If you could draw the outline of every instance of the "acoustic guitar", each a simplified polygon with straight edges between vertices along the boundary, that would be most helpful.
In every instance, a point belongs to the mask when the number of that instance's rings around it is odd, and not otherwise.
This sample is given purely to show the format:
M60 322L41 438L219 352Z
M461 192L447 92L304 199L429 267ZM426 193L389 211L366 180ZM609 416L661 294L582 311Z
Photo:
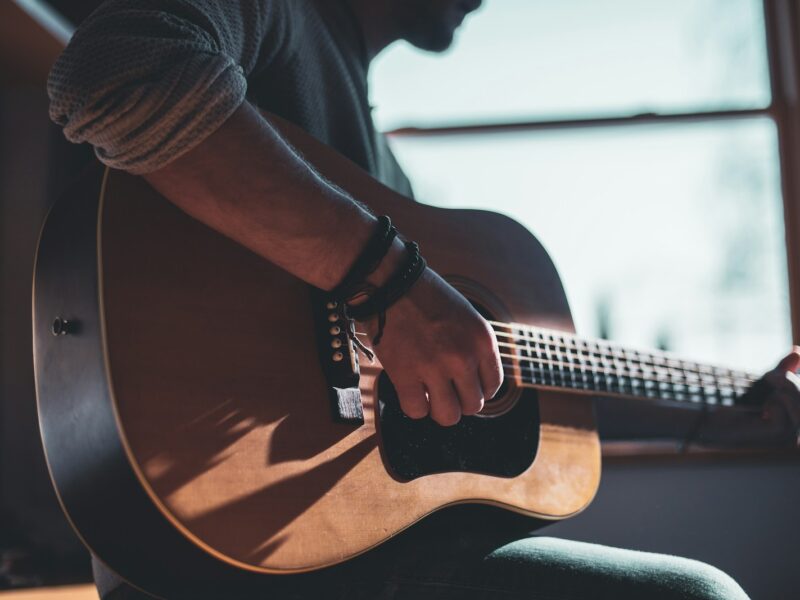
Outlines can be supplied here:
M195 584L300 574L336 565L371 549L443 507L461 503L487 503L543 520L558 520L577 514L591 502L600 481L600 448L593 415L592 395L616 395L656 402L733 405L756 376L576 336L560 278L545 250L523 226L498 213L470 210L449 210L418 204L389 190L345 159L292 126L281 124L282 131L321 173L381 214L389 214L405 236L418 242L431 267L473 302L495 328L506 376L503 387L482 412L448 428L403 416L390 381L379 366L358 355L335 306L306 284L184 214L137 177L93 167L56 203L43 228L37 257L34 290L35 367L41 431L51 476L66 515L87 546L113 569L130 580L156 587L170 573L190 573Z

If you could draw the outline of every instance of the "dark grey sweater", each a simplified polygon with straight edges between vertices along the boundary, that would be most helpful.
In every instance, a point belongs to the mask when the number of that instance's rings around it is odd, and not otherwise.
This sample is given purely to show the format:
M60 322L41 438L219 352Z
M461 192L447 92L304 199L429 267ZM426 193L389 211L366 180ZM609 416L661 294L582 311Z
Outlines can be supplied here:
M349 158L398 192L411 195L411 186L392 155L382 134L375 132L367 94L368 62L359 25L345 0L108 0L80 26L70 43L53 68L48 84L52 119L63 126L68 140L92 143L101 162L138 174L155 170L196 146L213 132L248 98L253 104L293 122Z

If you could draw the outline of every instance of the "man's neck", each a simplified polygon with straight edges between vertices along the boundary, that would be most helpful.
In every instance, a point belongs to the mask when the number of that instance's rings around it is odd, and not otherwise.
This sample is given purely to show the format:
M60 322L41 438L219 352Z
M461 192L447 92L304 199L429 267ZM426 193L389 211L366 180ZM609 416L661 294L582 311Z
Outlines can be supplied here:
M394 26L394 21L390 13L388 3L372 0L346 0L355 14L363 33L367 53L367 57L370 62L384 49L400 39Z

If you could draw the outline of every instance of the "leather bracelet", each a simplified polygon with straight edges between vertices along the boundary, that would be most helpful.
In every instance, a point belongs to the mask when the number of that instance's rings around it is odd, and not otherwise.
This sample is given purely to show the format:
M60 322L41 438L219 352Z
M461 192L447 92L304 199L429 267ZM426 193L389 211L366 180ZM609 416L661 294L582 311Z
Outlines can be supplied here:
M372 342L374 346L378 345L382 337L386 316L386 311L406 293L421 276L427 267L425 259L420 255L419 246L414 242L405 242L407 257L403 264L382 287L373 290L366 301L354 306L345 303L344 308L346 316L357 321L362 321L378 315L378 331Z
M376 230L342 280L329 294L334 298L343 302L364 291L366 277L376 270L388 252L397 234L397 229L392 225L389 216L379 216Z

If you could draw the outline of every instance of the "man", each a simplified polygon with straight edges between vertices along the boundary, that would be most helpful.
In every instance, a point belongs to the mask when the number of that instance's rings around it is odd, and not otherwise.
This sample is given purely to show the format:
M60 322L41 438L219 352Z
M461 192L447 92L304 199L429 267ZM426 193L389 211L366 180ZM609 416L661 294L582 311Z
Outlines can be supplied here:
M184 211L316 287L330 290L340 282L375 230L376 218L346 192L328 184L277 132L259 109L295 123L401 193L411 195L410 185L372 123L367 93L367 71L371 60L390 44L402 38L423 49L440 51L449 47L462 20L481 5L477 0L109 0L81 26L50 77L51 114L72 141L93 143L102 162L140 175ZM456 531L424 526L362 559L321 577L313 586L295 586L291 577L252 593L297 598L326 597L369 598L517 598L747 598L739 586L720 571L693 561L540 538L519 538L524 531L517 520L510 526L465 524ZM375 350L396 387L403 411L412 418L430 417L444 427L479 411L503 382L496 342L489 326L460 295L429 269L389 311L382 342ZM97 579L103 598L144 597L97 564ZM405 249L397 239L367 283L380 287L402 262ZM778 379L800 366L800 354L793 352L774 373ZM796 398L790 389L769 402L794 409ZM784 425L786 413L773 410L770 424Z

